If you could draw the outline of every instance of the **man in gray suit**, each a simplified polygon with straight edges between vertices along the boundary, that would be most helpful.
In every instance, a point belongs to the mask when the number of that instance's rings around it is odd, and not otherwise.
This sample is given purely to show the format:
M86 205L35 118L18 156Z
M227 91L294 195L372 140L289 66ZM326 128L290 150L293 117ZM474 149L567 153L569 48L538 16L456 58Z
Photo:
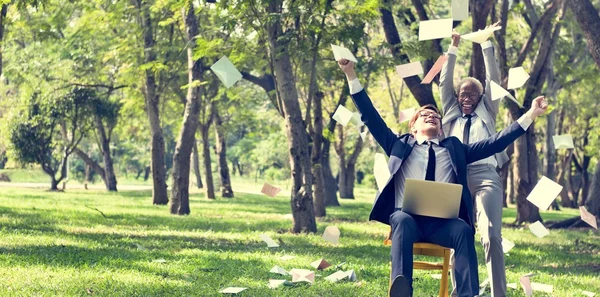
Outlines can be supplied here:
M456 59L457 48L460 41L460 36L457 32L452 35L452 44L448 51L448 59L442 69L440 77L441 100L444 113L443 128L445 136L455 136L460 139L466 144L476 142L488 138L496 133L496 117L498 113L500 100L492 101L490 80L500 84L500 74L498 65L495 59L493 46L489 40L481 44L486 71L486 84L485 89L477 79L470 77L463 79L454 89L453 82L453 76ZM503 190L500 178L496 170L508 161L507 153L503 151L493 156L468 165L468 185L476 204L476 220L484 249L487 268L493 297L504 297L506 293L506 283L505 266L501 234L503 199Z

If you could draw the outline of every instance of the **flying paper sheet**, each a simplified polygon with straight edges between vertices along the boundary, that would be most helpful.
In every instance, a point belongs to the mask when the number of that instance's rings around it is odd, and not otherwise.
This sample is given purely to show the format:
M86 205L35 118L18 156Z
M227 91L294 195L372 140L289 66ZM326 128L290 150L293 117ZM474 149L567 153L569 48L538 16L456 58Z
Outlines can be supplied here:
M396 66L396 70L399 76L402 78L423 74L423 69L421 63L417 61L418 62L415 62L399 65Z
M399 122L402 123L408 121L413 117L416 112L416 108L411 108L407 109L400 111L399 116Z
M315 261L310 264L311 266L318 270L322 270L327 268L331 266L331 264L327 262L327 261L323 259L318 259L320 260Z
M354 112L352 118L351 117L351 122L357 126L357 127L361 128L364 124L361 119L361 114L358 112Z
M344 47L339 46L331 44L332 49L334 56L335 61L339 61L343 59L346 59L351 61L357 64L357 60L350 50Z
M504 97L507 97L516 103L519 107L523 108L522 104L515 99L510 93L495 82L494 81L490 81L491 90L492 96L492 100L498 100Z
M540 238L542 238L548 235L549 234L549 230L539 221L537 221L534 223L529 225L529 228L531 232L535 235Z
M292 283L286 280L283 280L269 279L269 283L268 287L272 289L278 288L279 287L283 285L292 285Z
M531 287L533 291L538 291L548 293L552 293L553 291L553 286L551 285L533 282L531 282Z
M556 150L557 149L564 149L562 148L569 149L573 149L574 147L572 136L569 134L566 134L562 135L553 135L553 142Z
M419 41L421 41L444 38L452 36L453 22L453 18L443 19L434 20L420 21L419 26Z
M267 235L265 234L261 234L259 237L266 243L269 248L275 247L279 247L279 244L278 244L272 239Z
M469 11L469 0L452 0L452 19L456 21L460 21L468 19Z
M529 297L532 296L532 290L531 283L528 277L522 276L520 278L520 282L523 288L525 295Z
M432 82L436 75L440 72L443 67L444 63L447 61L448 57L447 55L441 55L436 61L432 67L422 81L421 84L428 84Z
M281 190L281 189L270 185L266 183L264 183L262 189L261 188L261 193L273 197L277 196L277 195Z
M293 283L298 282L307 282L312 284L314 281L315 276L313 272L309 270L303 269L293 269L289 272L292 276L292 281Z
M484 294L486 289L489 284L490 281L489 278L487 278L480 284L480 288L479 295L483 295Z
M248 288L238 287L228 287L218 292L225 294L237 294L247 289Z
M436 279L441 280L442 276L442 274L430 274L430 276L434 279Z
M226 88L230 87L242 78L242 74L238 71L229 59L225 56L224 56L216 62L210 68L217 76L222 82Z
M338 271L324 278L327 280L332 282L336 282L341 280L347 277L346 272L342 271Z
M381 192L391 177L388 166L387 161L384 155L380 153L376 153L375 155L374 170L374 174L379 191Z
M561 192L563 188L560 184L558 184L544 176L542 176L538 183L526 199L535 205L541 210L546 210Z
M333 226L327 226L325 230L322 237L323 237L323 239L329 242L334 244L338 244L340 235L340 231L337 227Z
M579 207L580 211L580 215L582 220L591 226L596 229L598 229L596 217L592 214L588 212L586 208L583 206L581 206Z
M485 30L481 30L463 35L461 35L461 39L469 40L470 41L481 44L488 40L489 38L493 33L493 32L501 29L501 27L492 27L494 28L489 28Z
M271 273L275 273L283 275L288 275L288 272L283 268L278 266L274 266L269 272Z
M517 68L513 68L509 69L508 80L507 89L516 89L521 87L526 83L530 76L528 74L524 69L523 67L515 67Z
M367 133L369 131L363 131L365 132L360 132L360 136L363 142L366 141Z
M339 105L334 114L332 118L343 126L346 126L351 119L352 121L353 113L342 105Z
M594 297L595 295L595 293L587 291L582 291L582 294L587 296L590 297Z
M502 242L503 251L505 254L508 253L513 247L514 249L515 244L512 242L504 238L503 237Z
M515 283L508 283L507 286L509 288L515 289L517 288L517 284Z

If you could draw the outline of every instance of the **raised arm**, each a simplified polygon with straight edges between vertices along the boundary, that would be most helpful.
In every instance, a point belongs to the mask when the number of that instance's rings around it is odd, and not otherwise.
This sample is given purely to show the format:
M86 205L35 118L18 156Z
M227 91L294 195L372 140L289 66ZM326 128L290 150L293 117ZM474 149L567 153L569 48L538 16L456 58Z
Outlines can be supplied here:
M459 108L459 106L455 96L455 92L453 83L453 79L454 69L456 61L457 55L457 47L459 43L460 39L460 35L458 33L454 32L452 36L452 44L449 49L447 55L448 55L448 59L445 64L444 64L440 74L440 93L443 111L443 115L447 115L452 109Z
M383 149L388 156L390 156L393 145L398 138L387 125L375 108L366 92L361 85L354 70L354 62L343 59L337 62L346 75L348 80L351 96L357 108L361 114L361 119L368 128L370 132Z
M496 117L499 111L500 100L492 100L490 81L494 81L495 83L500 84L501 78L499 66L496 60L494 48L492 42L488 40L481 45L482 49L482 53L484 58L484 62L486 71L486 82L485 95L483 101L487 110L491 112L493 117ZM491 28L499 26L499 22L493 24L485 28Z
M471 144L463 145L465 151L467 164L489 157L506 149L509 145L526 132L526 131L536 118L547 110L548 105L544 97L540 96L533 100L531 109L515 122L514 122L506 128L487 139L477 142Z

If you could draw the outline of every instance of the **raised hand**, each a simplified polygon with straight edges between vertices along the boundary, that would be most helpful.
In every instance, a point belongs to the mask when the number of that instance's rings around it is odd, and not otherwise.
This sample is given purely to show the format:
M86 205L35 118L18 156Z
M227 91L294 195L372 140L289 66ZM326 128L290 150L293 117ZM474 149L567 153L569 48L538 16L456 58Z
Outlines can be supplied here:
M458 32L454 31L452 33L452 45L456 47L458 47L461 37L461 36Z
M547 111L548 105L548 103L544 96L540 96L534 99L533 99L530 111L532 115L536 117L543 114Z
M338 64L340 68L346 75L348 80L352 80L352 79L356 78L356 74L354 68L354 62L351 61L346 59L340 59L342 60L338 61Z

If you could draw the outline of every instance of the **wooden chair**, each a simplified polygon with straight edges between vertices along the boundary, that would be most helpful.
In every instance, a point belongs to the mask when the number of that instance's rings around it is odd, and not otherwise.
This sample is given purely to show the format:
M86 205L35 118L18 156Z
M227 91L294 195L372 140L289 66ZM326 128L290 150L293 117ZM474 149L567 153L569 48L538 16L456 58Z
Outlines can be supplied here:
M444 258L442 263L436 262L414 261L413 269L418 270L441 270L442 272L441 280L440 284L439 297L448 297L449 294L448 289L448 274L450 267L450 259L451 249L435 244L422 242L418 242L413 245L413 255L420 255ZM391 246L391 230L390 235L384 242L384 245ZM391 276L390 278L390 286L391 284Z

